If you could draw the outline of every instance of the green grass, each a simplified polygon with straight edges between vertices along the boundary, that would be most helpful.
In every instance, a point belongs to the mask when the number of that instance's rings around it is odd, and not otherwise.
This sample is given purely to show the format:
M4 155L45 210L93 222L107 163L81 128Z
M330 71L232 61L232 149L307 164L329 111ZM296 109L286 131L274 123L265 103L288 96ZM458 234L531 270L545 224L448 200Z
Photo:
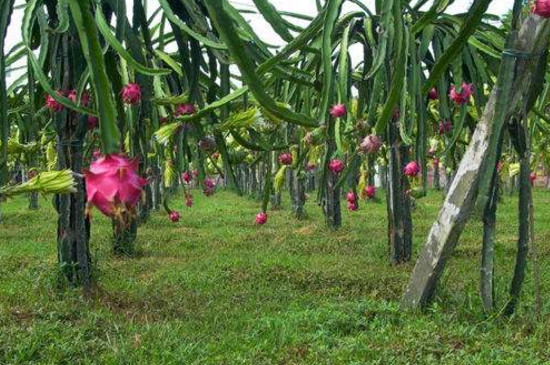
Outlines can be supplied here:
M550 286L549 238L550 192L536 191L536 230L543 276L544 307L542 320L534 320L533 277L530 266L518 314L510 319L483 317L478 293L481 238L481 225L475 218L468 226L443 278L435 303L426 314L408 313L399 309L399 299L412 269L412 264L397 267L389 266L387 259L385 202L362 204L358 213L345 212L343 229L336 233L325 230L320 210L313 202L308 203L309 220L300 222L292 218L288 210L271 212L268 224L259 228L253 222L259 203L223 192L211 198L196 196L196 207L184 209L183 198L173 204L183 212L180 224L171 224L165 214L154 213L149 223L140 229L138 241L139 255L135 258L118 259L111 254L109 222L94 211L91 246L98 285L91 298L85 300L80 291L59 288L56 267L55 214L48 200L42 200L40 211L28 211L22 198L3 205L5 221L0 227L0 364L93 364L481 364L541 364L550 362L550 303L546 294ZM496 286L499 309L504 306L514 261L516 232L516 198L506 197L499 208ZM415 252L421 247L441 203L441 195L435 192L418 202L414 214Z

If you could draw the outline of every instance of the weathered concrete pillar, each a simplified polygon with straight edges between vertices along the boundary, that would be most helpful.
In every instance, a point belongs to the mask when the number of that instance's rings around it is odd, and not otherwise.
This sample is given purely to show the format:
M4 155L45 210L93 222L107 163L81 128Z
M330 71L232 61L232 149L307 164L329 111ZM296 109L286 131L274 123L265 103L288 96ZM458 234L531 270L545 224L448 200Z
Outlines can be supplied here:
M499 93L495 88L492 92L482 117L477 126L469 146L458 168L443 205L436 220L431 229L423 249L417 261L412 275L403 297L403 305L410 308L416 309L424 307L431 299L435 291L437 283L443 272L444 268L456 245L469 216L477 196L479 180L482 174L484 161L488 157L489 147L489 139L491 135L497 104L497 97ZM548 43L550 31L550 23L542 18L537 16L529 15L524 21L514 43L515 49L508 52L516 52L519 56L515 60L513 81L506 92L510 94L504 121L509 121L511 116L524 112L525 96L532 87L535 78L539 76L535 73L539 55L548 50ZM534 57L519 57L530 53Z

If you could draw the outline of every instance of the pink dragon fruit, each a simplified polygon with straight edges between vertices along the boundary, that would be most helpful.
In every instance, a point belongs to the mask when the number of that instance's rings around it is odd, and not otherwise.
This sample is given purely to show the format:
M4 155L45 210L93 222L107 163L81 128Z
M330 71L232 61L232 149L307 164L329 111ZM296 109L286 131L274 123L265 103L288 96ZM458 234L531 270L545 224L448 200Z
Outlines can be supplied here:
M376 193L376 189L374 185L368 185L365 189L365 194L368 199L372 199L375 198Z
M308 171L312 171L316 169L316 167L317 167L315 163L313 163L309 162L306 167L306 168Z
M130 83L125 86L124 87L122 91L122 98L125 104L135 105L139 103L141 99L142 94L141 93L141 88L139 84L135 83Z
M97 117L90 115L87 119L87 127L89 131L91 131L97 128L99 124L99 121Z
M255 221L257 225L262 225L266 223L268 219L268 216L266 212L261 212L257 214L255 218Z
M531 173L529 178L532 185L534 185L537 179L537 175L536 172L533 172Z
M438 132L440 135L444 135L450 132L452 127L452 125L450 121L448 120L444 121L440 121L438 125Z
M433 161L434 168L438 168L439 166L439 160L438 158L434 158Z
M348 203L354 203L358 200L356 200L356 196L354 192L353 191L349 191L346 196Z
M399 108L395 108L392 117L394 120L398 120L400 116L400 113Z
M77 91L75 90L69 90L66 95L68 99L70 99L73 103L77 103Z
M88 106L89 102L90 104L91 97L89 92L84 91L81 96L81 105L84 106Z
M56 100L50 95L47 95L46 98L45 104L46 108L47 108L53 112L58 112L62 110L63 109L63 105ZM58 95L62 95L62 94L59 90L57 93Z
M180 218L180 213L177 211L171 211L169 214L170 221L174 223L179 222Z
M90 99L90 95L88 92L84 91L81 96L80 105L85 106L89 104ZM68 91L66 95L68 99L70 99L73 103L77 103L78 102L77 97L77 91L73 89Z
M376 135L373 134L366 136L361 143L359 148L361 152L368 154L373 154L377 153L382 145L382 143L381 138Z
M336 104L332 106L330 110L330 115L334 118L339 118L345 116L347 111L346 112L346 108L345 104Z
M215 193L216 183L214 179L210 178L206 178L205 180L203 192L206 196L210 196L214 194Z
M278 156L278 160L280 164L285 165L290 165L293 163L293 159L291 154L289 153L282 153Z
M329 164L329 170L335 174L338 174L344 170L345 166L345 165L342 160L335 158L337 159L332 159Z
M404 170L404 174L407 176L412 177L416 177L420 172L420 168L417 162L415 161L411 161L405 166Z
M147 184L146 179L141 178L138 173L138 163L137 159L130 160L123 155L117 154L110 154L99 158L91 163L89 170L84 170L88 206L95 206L105 215L111 217L118 217L123 211L128 211L132 212L139 201L141 196L143 187Z
M535 0L535 2L532 9L533 13L545 18L549 18L550 16L550 0Z
M190 103L184 103L186 104L181 104L177 106L174 114L176 116L191 115L196 113L196 106Z
M346 196L347 201L348 205L348 209L351 211L355 211L358 209L357 198L354 192L353 191L349 191Z
M464 82L462 84L462 89L460 93L456 91L456 89L455 85L451 85L450 97L455 103L457 105L463 105L468 103L472 94L473 94L474 88L473 84L468 84Z
M431 100L438 100L438 93L436 88L432 88L428 93L428 98Z
M189 184L192 180L193 178L191 174L187 171L186 171L182 173L182 179L185 183Z

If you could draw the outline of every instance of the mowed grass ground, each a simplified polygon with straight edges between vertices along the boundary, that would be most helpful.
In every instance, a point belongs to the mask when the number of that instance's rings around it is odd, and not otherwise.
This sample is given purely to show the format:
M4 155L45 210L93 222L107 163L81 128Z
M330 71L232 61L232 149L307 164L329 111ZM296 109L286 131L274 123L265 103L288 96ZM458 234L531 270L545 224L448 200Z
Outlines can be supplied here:
M95 211L91 245L98 284L91 298L85 300L80 291L60 288L56 269L55 214L49 200L42 200L40 211L27 211L25 198L21 198L4 205L5 222L0 226L0 364L439 364L550 364L550 224L550 192L540 190L535 193L536 231L543 278L543 319L535 320L533 275L530 264L519 313L511 319L483 317L478 291L482 226L475 218L468 226L443 278L435 303L425 315L400 310L399 300L414 264L392 267L387 260L385 202L362 204L358 213L344 212L344 225L338 233L325 230L320 208L312 201L308 203L309 220L295 221L288 210L288 195L284 197L286 209L270 213L269 223L259 228L253 223L259 204L250 198L239 198L225 191L209 198L196 194L196 207L185 209L182 197L173 203L182 213L181 223L171 224L164 213L154 213L150 221L140 229L137 244L140 254L134 258L116 258L110 252L110 223ZM506 197L499 207L496 285L499 309L505 305L510 277L513 269L517 225L515 197ZM441 194L433 191L428 197L418 201L414 214L415 252L419 250L442 202Z

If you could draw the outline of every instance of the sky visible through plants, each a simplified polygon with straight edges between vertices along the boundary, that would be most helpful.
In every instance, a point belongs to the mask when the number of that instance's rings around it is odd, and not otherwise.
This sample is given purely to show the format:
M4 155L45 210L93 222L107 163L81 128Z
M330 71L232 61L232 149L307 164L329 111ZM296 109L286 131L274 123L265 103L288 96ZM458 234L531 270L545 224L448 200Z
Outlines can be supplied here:
M271 0L270 2L279 10L311 15L317 13L315 0ZM271 44L280 45L284 43L265 21L260 15L249 14L245 16L250 22L253 28L262 39ZM21 41L21 22L23 14L23 10L19 9L14 12L6 40L6 52ZM505 13L511 9L513 5L513 0L494 0L489 8L489 12L494 14L501 15ZM449 8L449 13L457 13L466 12L472 4L472 0L456 0ZM229 0L235 7L243 9L255 9L253 0ZM159 6L157 0L146 0L147 9L150 14ZM350 52L352 59L357 59L356 55L360 55L360 46L358 45L357 49L350 48ZM26 70L23 69L7 75L9 79L15 78ZM344 12L356 9L355 5L350 3L344 4ZM374 8L374 0L364 0L363 2L368 6ZM23 5L26 0L16 0L16 5ZM129 18L131 18L132 7L128 5ZM429 8L433 1L429 1L424 8ZM300 20L293 19L298 25Z

